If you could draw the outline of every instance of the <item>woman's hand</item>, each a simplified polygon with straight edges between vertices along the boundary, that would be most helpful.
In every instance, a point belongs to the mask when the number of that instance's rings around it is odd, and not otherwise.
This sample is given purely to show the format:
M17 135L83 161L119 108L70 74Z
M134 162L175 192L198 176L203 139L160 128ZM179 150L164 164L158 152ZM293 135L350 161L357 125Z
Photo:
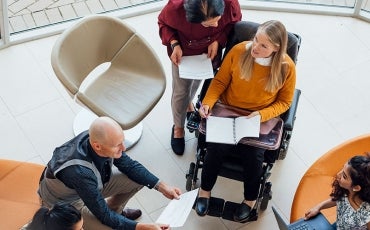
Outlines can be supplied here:
M312 208L305 213L305 215L304 219L307 220L317 215L319 215L317 214L321 211L320 210L319 206L316 206Z
M251 118L255 116L260 115L259 111L255 111L251 113L247 116L247 118Z
M181 58L183 54L182 50L180 45L176 45L178 46L175 46L170 57L171 61L176 65L178 66L181 60Z
M202 118L209 118L207 117L211 114L209 110L209 106L207 105L201 105L200 109L198 110L199 114Z
M336 201L334 201L330 198L326 200L325 200L309 210L305 213L305 215L304 219L306 220L311 218L315 216L323 209L331 208L332 207L336 206Z
M218 48L219 45L217 41L215 41L208 46L208 50L207 57L211 59L212 61L217 54Z

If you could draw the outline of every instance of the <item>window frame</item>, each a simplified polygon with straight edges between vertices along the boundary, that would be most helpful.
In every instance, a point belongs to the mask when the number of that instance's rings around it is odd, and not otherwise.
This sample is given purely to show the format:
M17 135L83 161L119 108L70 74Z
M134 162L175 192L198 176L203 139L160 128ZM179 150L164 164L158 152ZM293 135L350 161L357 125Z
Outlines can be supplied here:
M362 8L364 1L362 0L356 0L353 8L349 7L331 6L324 6L316 4L312 4L287 2L274 2L263 0L239 0L242 10L258 10L269 11L286 12L308 14L314 14L351 17L366 21L370 23L370 13ZM0 0L0 30L1 34L0 45L0 49L12 45L24 42L58 34L62 32L66 28L75 22L79 18L39 28L13 34L9 34L9 24L7 0ZM137 5L119 10L103 13L105 14L118 17L122 19L159 11L168 2L165 0L160 1Z

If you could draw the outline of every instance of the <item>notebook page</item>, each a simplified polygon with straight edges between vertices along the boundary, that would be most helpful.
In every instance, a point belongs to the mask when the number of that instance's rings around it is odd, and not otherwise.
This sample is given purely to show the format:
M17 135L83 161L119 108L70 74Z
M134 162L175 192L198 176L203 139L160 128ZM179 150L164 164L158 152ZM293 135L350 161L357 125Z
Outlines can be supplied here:
M222 117L210 116L207 118L206 127L206 141L208 142L221 143L231 144L235 144L234 135L234 118L228 118Z
M243 116L235 119L235 123L236 137L237 141L238 141L244 137L259 137L260 129L260 121L261 117L260 116L256 116L249 118L245 118L247 117Z

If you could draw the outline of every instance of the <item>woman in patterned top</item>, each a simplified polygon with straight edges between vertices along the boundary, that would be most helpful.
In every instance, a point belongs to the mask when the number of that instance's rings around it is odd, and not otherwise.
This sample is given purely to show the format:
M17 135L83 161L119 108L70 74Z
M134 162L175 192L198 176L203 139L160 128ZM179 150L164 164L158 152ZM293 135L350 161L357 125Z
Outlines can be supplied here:
M320 210L332 207L337 205L337 221L333 224L337 229L346 230L361 230L370 229L370 153L367 153L366 156L354 156L345 164L342 170L338 173L333 185L333 189L328 200L326 200L315 206L305 213L305 218L308 219L318 214Z

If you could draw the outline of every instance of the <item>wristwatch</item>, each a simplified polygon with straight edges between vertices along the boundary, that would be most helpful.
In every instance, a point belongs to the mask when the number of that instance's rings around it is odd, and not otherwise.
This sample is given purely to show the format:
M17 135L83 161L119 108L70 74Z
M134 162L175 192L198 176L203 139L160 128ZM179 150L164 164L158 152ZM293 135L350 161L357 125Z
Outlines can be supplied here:
M181 44L177 41L171 44L171 48L173 51L175 47Z

